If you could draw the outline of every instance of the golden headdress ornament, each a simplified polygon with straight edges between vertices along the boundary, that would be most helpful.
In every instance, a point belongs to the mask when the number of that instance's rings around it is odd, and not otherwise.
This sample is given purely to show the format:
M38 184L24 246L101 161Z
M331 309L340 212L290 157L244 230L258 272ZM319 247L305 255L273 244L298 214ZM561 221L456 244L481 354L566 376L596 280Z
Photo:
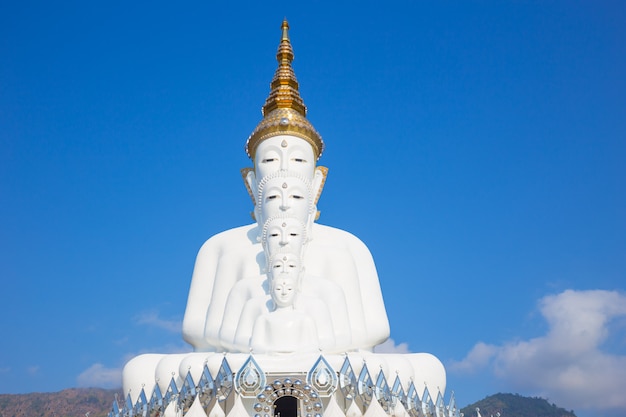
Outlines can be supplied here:
M310 143L317 159L322 155L324 144L320 135L306 118L307 109L299 93L299 86L291 64L294 58L294 54L288 34L289 26L286 18L281 25L282 36L277 53L278 68L270 85L271 90L262 109L263 119L257 126L248 139L246 145L246 152L250 158L254 160L256 149L259 143L271 137L281 135L289 135L301 138Z

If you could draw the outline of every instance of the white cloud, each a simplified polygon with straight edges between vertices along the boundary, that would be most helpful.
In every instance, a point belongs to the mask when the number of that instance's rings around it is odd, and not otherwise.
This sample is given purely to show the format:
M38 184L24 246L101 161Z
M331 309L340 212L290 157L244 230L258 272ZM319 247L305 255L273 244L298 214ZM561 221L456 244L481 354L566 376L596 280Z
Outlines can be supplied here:
M583 291L567 290L559 294L547 296L539 301L540 312L550 327L545 335L527 340L510 342L499 346L478 342L464 359L450 366L450 371L473 371L487 367L513 390L530 393L544 397L562 407L584 410L626 411L626 397L623 392L626 385L626 355L610 353L602 349L603 344L615 329L610 325L617 319L626 317L626 296L618 292L601 290Z
M111 388L118 388L122 379L122 368L107 368L103 365L99 363L95 363L80 374L77 378L78 387L88 387Z
M157 311L151 310L153 311L146 311L141 313L134 318L134 320L137 324L148 325L156 327L175 333L180 333L182 328L182 321L178 320L168 320L160 318Z
M26 368L27 373L31 375L35 375L39 373L40 367L39 365L33 365Z
M473 372L488 365L492 358L496 355L498 348L495 346L486 344L482 342L478 342L461 362L455 362L450 365L450 370L461 372Z
M410 353L409 348L407 343L401 343L396 345L393 339L389 338L384 342L379 345L375 346L374 352L379 353Z

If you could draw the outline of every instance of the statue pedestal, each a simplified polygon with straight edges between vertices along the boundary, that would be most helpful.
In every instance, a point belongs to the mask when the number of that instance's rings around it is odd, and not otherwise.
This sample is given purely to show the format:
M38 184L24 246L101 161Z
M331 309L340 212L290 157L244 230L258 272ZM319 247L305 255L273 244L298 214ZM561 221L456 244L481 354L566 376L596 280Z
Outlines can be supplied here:
M271 417L283 408L296 409L294 416L311 417L328 413L346 415L357 412L362 415L374 404L386 413L395 408L410 411L431 403L432 407L445 390L445 369L435 356L426 353L400 354L373 353L364 351L330 355L313 354L257 355L237 353L196 352L187 354L162 355L146 354L132 359L124 368L124 390L129 396L127 400L134 404L150 398L168 397L188 416L205 416L223 413L229 416L239 415Z

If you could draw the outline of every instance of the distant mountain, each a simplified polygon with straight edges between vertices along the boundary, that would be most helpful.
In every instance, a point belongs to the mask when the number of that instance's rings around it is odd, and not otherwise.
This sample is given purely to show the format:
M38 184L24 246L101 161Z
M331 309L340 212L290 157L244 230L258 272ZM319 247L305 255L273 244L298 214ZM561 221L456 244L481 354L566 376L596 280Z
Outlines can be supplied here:
M89 417L106 417L111 410L116 393L120 394L122 390L109 390L94 388L82 388L78 389L69 389L53 393L6 394L0 394L0 417L82 417L89 413Z
M502 417L576 417L573 411L568 411L553 404L551 404L545 399L534 397L526 397L515 394L498 393L463 408L461 410L465 417L477 417L476 407L479 408L482 417L487 417L496 416L499 412Z

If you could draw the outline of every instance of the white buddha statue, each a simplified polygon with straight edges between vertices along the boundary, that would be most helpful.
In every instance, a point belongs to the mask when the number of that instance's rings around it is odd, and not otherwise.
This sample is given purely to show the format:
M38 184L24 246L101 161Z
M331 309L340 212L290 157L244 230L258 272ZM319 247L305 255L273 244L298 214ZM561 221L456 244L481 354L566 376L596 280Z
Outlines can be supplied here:
M296 219L306 226L306 231L310 232L309 228L313 221L315 213L314 192L309 179L297 173L282 170L273 172L267 175L256 185L257 201L255 208L255 216L259 225L264 225L265 221L273 217L280 215Z
M298 255L287 253L280 253L271 257L269 263L270 267L268 273L270 294L250 299L241 312L234 344L256 353L297 353L323 351L335 345L334 329L328 305L314 295L304 294L301 290L302 269Z
M261 241L266 255L266 259L273 254L280 252L284 252L299 253L300 257L304 255L304 249L308 241L307 237L308 233L306 224L294 217L290 217L281 213L280 215L272 217L265 221L262 231Z
M220 336L220 328L237 326L226 322L238 320L226 312L226 302L239 281L264 274L266 259L261 241L262 226L266 220L277 215L292 217L307 225L307 243L302 262L308 276L324 278L342 291L349 329L349 344L330 351L338 354L347 350L369 350L389 337L389 326L375 266L369 250L359 239L346 231L314 223L317 202L324 184L326 169L315 165L324 147L321 137L306 118L306 108L299 95L297 82L291 66L293 53L284 24L283 35L277 56L279 67L271 84L271 92L263 108L264 117L247 141L246 150L254 163L254 169L244 170L246 184L254 202L257 223L228 230L212 237L200 249L195 263L183 325L183 338L198 351L230 351Z
M291 352L295 344L287 342L285 335L295 336L299 334L294 327L299 320L306 328L297 339L307 342L301 346L307 346L307 351L325 350L329 349L337 351L347 350L351 343L351 327L347 310L346 298L341 287L332 281L306 274L301 260L306 248L306 229L305 224L296 219L283 214L269 219L263 227L262 242L268 265L267 274L243 279L235 283L224 304L224 316L232 319L222 321L219 331L219 338L223 347L230 352L248 352L251 348L256 352ZM293 314L300 315L297 321L292 318L286 322L287 312L280 309L289 305L282 298L295 294L297 288L299 296ZM284 325L281 338L275 339L281 343L273 342L269 335L279 335L278 325L281 321ZM261 332L255 323L261 314L265 318L261 325L265 330ZM282 284L275 281L277 276L282 280L291 279ZM281 314L268 314L275 309ZM257 329L255 338L252 329Z
M259 224L266 218L281 216L292 222L296 222L304 227L298 233L303 236L306 232L307 226L312 220L315 210L313 202L314 195L309 180L301 175L287 171L277 171L267 175L259 184L257 188L257 206L255 211ZM266 271L264 267L267 263L263 261L255 274L244 276L226 275L220 278L220 288L226 291L222 296L215 296L207 308L204 335L205 340L228 351L233 339L229 336L224 340L224 335L229 335L236 326L239 310L233 307L233 300L235 305L239 305L239 300L246 298L249 291L245 290L256 280L259 275L263 275ZM269 255L263 248L263 234L257 232L258 249L266 261ZM297 242L297 254L303 253L304 241ZM243 263L250 260L240 259L236 262ZM259 259L251 259L257 264ZM263 230L259 226L256 230Z
M291 66L293 55L285 21L277 57L279 64L263 109L264 117L247 141L246 150L255 166L241 171L254 205L255 223L227 230L208 239L200 249L196 259L183 324L183 337L196 351L184 354L142 354L129 361L123 371L124 392L135 402L143 388L148 398L156 385L164 393L172 377L180 389L188 372L198 382L205 365L216 376L224 359L234 371L242 367L251 352L267 376L302 375L309 372L321 352L335 370L340 369L345 359L349 359L357 375L366 364L370 370L379 369L389 381L398 376L406 389L413 381L420 392L427 386L431 392L438 390L445 391L445 370L438 358L426 353L398 354L373 353L372 348L389 338L389 326L376 270L371 254L363 242L348 232L316 223L317 205L328 170L315 164L325 148L321 137L306 118L306 108L299 95L297 82ZM214 405L212 413L228 413L237 408L227 401ZM256 412L252 399L243 399L249 416ZM338 389L332 396L341 395Z
M229 320L229 316L224 316L224 303L236 282L248 277L262 275L265 265L265 258L262 246L259 241L262 230L256 223L223 232L209 239L201 248L196 260L183 325L183 336L196 350L219 351L224 349L216 331L224 320ZM310 228L309 239L303 261L308 274L325 278L339 285L346 297L348 319L352 326L351 337L353 344L348 349L369 349L385 340L389 335L389 327L374 262L367 248L359 239L344 231L315 223ZM282 213L292 212L294 217L301 221L306 218L306 223L312 223L310 203L301 193L288 195L283 191L289 191L294 183L300 188L305 185L302 177L283 177L271 172L268 176L277 175L265 183L263 190L271 190L273 194L262 197L255 210L257 217L266 218L277 209ZM271 152L275 153L275 146L287 141L289 145L281 149L297 148L300 153L307 153L307 163L316 159L312 146L306 141L294 136L279 135L263 140L254 154L255 167L267 160L263 145L274 146ZM312 164L308 174L317 182L311 184L310 191L314 196L321 191L322 180L318 178L322 171L313 169ZM290 161L283 151L282 160L287 159L288 172L292 170L292 164L301 167L304 163L300 161ZM264 170L256 170L248 175L251 185L256 185L256 173ZM364 309L363 300L368 300L368 307Z

